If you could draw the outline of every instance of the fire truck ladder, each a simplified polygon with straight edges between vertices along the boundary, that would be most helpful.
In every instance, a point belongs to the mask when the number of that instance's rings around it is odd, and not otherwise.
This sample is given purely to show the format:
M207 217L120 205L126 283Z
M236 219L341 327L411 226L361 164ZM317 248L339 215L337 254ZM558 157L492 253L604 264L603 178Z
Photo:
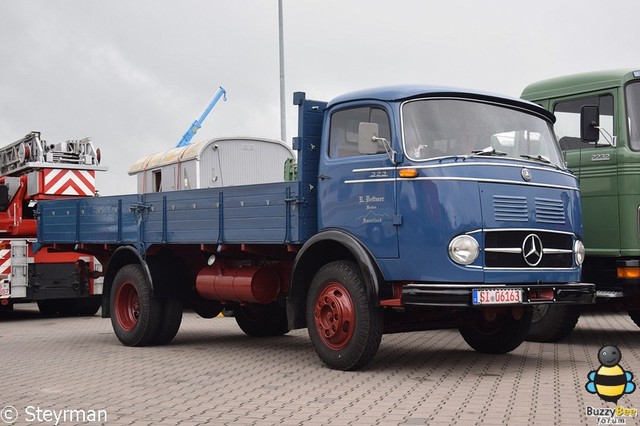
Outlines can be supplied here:
M33 168L51 167L64 164L71 165L75 164L84 168L88 166L98 166L100 162L100 150L94 148L90 138L86 138L79 140L68 140L62 143L54 144L48 144L40 138L40 132L33 131L17 141L0 149L0 175L19 175Z

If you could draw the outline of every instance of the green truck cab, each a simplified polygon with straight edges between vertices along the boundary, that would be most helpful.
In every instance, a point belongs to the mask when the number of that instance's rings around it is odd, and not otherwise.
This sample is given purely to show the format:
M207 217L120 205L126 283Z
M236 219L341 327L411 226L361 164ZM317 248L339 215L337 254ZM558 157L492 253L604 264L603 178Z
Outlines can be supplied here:
M640 327L640 70L610 70L569 75L536 82L526 87L521 96L542 106L556 115L555 129L567 166L579 177L583 215L583 231L586 253L582 281L596 283L598 304L611 311L627 311L634 322ZM581 312L578 307L565 308L559 305L550 306L536 312L529 340L540 341L557 341L567 336L574 328Z

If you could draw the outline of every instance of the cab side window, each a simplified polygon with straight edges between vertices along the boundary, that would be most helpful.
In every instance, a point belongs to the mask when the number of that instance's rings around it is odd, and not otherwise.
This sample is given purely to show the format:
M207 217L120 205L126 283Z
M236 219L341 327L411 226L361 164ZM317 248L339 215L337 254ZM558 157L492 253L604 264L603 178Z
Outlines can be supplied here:
M384 109L373 107L362 107L343 110L338 111L332 114L330 128L329 153L330 158L338 158L361 155L358 148L358 133L360 123L364 122L377 123L379 131L378 136L384 138L391 143L390 126L390 122L388 116ZM381 145L379 152L384 152L384 149Z
M580 115L582 107L586 105L592 105L599 106L600 114L600 126L610 135L614 135L614 125L613 121L614 103L612 95L604 95L568 101L562 101L555 104L554 110L557 120L555 124L555 131L559 140L560 148L564 151L568 151L582 149L597 146L608 146L607 142L603 140L603 136L601 131L599 142L595 143L582 143L580 139Z

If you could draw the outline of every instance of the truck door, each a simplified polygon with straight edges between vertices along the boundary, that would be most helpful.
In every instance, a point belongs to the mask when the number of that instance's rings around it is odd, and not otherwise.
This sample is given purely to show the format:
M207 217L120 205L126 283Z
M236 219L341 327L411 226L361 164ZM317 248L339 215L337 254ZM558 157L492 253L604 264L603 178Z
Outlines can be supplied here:
M338 228L350 233L364 244L376 258L398 258L396 206L396 171L384 147L384 143L380 143L378 152L371 154L361 154L358 145L358 135L360 123L377 123L379 131L378 137L383 138L393 146L395 142L392 138L393 131L387 110L381 105L359 106L346 106L330 111L330 115L325 122L323 132L323 151L320 156L318 187L319 215L319 229Z
M590 254L618 254L620 247L620 235L618 193L618 168L616 147L612 145L614 133L614 98L609 92L600 94L583 96L577 99L563 99L553 103L553 111L557 118L555 129L568 166L580 179L582 209L584 213L583 221L585 238L584 242ZM581 143L579 126L581 109L586 105L599 106L601 131L599 140L595 143Z

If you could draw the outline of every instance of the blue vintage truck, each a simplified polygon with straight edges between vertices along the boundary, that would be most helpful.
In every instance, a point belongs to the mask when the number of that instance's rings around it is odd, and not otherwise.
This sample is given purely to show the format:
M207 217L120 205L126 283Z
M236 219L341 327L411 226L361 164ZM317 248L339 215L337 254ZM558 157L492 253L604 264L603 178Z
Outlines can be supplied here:
M584 254L578 181L566 168L552 128L554 116L533 103L480 92L433 86L398 86L345 94L328 103L306 99L304 92L293 94L299 113L296 179L274 183L41 202L37 206L39 244L63 251L75 251L95 255L104 266L103 317L110 317L117 339L129 346L161 345L170 342L178 331L185 305L206 317L216 316L223 307L231 306L241 329L250 336L277 336L307 326L312 344L322 361L333 369L354 370L366 366L376 353L383 333L456 326L469 346L483 353L506 353L521 345L531 324L533 304L593 304L595 294L594 285L579 282Z

